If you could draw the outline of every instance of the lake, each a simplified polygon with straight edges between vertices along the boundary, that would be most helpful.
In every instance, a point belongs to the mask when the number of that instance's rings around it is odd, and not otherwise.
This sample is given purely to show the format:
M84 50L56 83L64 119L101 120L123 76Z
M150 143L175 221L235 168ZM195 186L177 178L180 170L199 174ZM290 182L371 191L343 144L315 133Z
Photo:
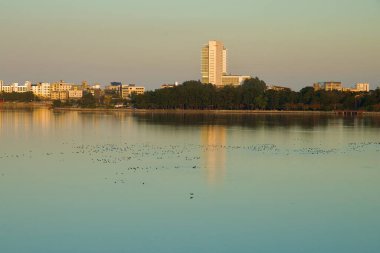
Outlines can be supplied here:
M226 252L295 253L299 252L364 253L380 253L380 117L339 117L324 115L167 114L108 112L55 112L45 109L28 110L0 110L0 253L133 252L155 253L186 252Z

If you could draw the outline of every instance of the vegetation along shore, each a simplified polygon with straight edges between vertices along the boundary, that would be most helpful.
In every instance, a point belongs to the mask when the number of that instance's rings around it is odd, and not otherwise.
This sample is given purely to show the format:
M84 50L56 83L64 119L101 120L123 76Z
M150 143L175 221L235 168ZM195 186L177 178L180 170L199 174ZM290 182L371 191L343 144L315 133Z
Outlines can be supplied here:
M351 92L316 90L312 87L306 87L297 92L289 89L281 90L273 90L267 89L266 83L258 78L247 79L241 86L227 86L219 88L211 84L203 84L199 81L188 81L175 87L164 89L159 89L152 91L147 91L143 94L132 94L131 98L123 100L116 96L112 97L106 95L94 97L91 93L84 95L80 100L69 100L65 101L57 100L50 102L53 108L70 108L74 110L83 108L87 109L108 110L117 108L117 110L131 110L135 109L144 110L166 110L229 111L257 113L263 112L280 113L288 112L293 113L298 111L321 112L319 111L328 112L346 110L355 111L380 112L380 88L367 92ZM11 94L0 93L0 101L8 101L28 102L33 101L35 105L39 98L34 96L33 93L28 92L26 93ZM50 105L48 101L45 105Z

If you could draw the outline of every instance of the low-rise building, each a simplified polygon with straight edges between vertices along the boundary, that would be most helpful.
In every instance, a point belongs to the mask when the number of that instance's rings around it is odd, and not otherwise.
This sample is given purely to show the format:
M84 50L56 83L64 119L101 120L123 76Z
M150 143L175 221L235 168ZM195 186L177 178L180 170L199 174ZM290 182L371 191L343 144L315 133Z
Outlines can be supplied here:
M369 92L370 88L370 87L369 83L358 83L354 86L356 87L352 90L355 92Z
M31 84L28 80L24 85L19 85L19 83L14 83L7 85L2 84L1 87L1 91L3 92L10 93L15 92L19 93L23 93L31 91Z
M13 92L13 86L8 84L2 84L1 88L1 92L9 93Z
M72 89L72 87L76 84L70 83L66 83L65 81L61 80L61 81L54 83L51 84L51 89L52 93L54 91L68 91Z
M83 90L79 89L71 89L73 90L69 90L68 93L68 98L71 99L78 100L76 99L81 99L83 96Z
M343 87L341 82L318 82L313 85L315 91L321 90L330 91L343 91Z
M163 84L159 87L162 89L171 88L173 88L177 86L176 84Z
M130 85L122 85L121 90L121 94L123 99L127 99L128 98L133 94L144 94L145 90L145 88L143 87L139 87L133 84L128 84Z
M338 91L342 91L343 89L342 83L340 82L327 82L325 83L324 84L324 89L327 91L334 91L334 90Z
M249 76L245 76L235 75L223 75L222 78L222 86L231 85L237 86L242 84L244 81L249 79L253 77Z
M282 91L289 91L292 90L288 87L281 86L275 85L268 85L267 88L267 90Z
M341 82L318 82L320 83L315 83L313 86L315 91L321 90L330 91L335 91L354 92L369 92L369 84L367 83L357 83L355 86L355 88L344 88Z
M51 91L51 100L68 100L68 91Z

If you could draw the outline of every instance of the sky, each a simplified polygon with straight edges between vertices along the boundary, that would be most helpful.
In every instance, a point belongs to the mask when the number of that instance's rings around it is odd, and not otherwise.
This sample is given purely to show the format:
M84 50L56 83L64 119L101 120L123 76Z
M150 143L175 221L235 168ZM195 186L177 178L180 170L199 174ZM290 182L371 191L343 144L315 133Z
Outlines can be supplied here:
M200 79L200 69L201 47L210 40L222 40L228 50L228 71L233 74L258 76L269 84L287 86L297 90L318 81L342 81L347 87L359 82L369 82L372 89L380 85L380 0L321 0L317 1L293 0L236 0L232 1L216 0L144 0L0 0L0 81L22 83L27 80L34 82L64 80L68 82L80 82L85 79L91 83L98 82L105 85L112 81L142 85L150 89L158 88L161 84Z

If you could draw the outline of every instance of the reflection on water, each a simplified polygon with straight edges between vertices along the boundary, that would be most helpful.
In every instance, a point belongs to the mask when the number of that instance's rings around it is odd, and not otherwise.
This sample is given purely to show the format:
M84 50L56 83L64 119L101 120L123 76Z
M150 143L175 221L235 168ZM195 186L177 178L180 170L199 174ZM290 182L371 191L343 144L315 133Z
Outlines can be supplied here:
M212 125L239 126L252 128L256 128L291 127L298 127L306 129L319 128L326 128L332 125L355 126L380 127L380 116L347 117L323 114L215 114L209 114L201 113L197 114L169 113L136 113L132 115L139 121L155 124L172 125L180 125L184 126L193 125Z
M133 119L143 123L179 126L213 125L228 126L239 126L253 128L294 127L298 127L306 129L319 128L327 128L332 125L352 126L361 127L369 127L380 128L380 116L374 116L348 117L319 114L301 114L297 115L271 114L219 114L191 113L187 114L179 113L139 113L117 112L55 112L45 109L17 109L13 110L9 109L0 109L0 125L7 123L20 132L28 131L32 128L44 129L48 131L53 128L58 126L69 126L80 121L88 127L97 127L99 122L106 116L114 120L114 123L127 127L132 124Z
M226 128L223 126L214 125L201 126L201 136L203 148L202 156L201 157L203 161L204 167L206 172L207 180L210 185L222 182L225 175L226 164L227 162L227 158L225 146L227 145L227 137Z
M166 114L107 112L55 112L44 109L30 110L0 110L0 253L131 252L158 253L196 252L203 253L257 252L278 253L332 252L337 253L380 253L380 204L379 200L380 190L380 117L336 117L324 115L272 115Z

